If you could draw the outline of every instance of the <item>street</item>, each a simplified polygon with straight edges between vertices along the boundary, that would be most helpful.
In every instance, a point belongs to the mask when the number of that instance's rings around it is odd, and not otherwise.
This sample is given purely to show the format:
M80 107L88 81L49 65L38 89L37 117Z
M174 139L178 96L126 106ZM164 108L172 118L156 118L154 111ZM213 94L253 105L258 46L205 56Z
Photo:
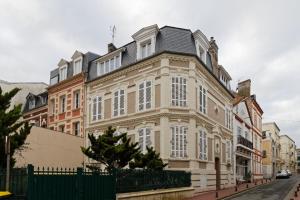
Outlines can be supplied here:
M241 195L233 197L234 198L227 198L230 200L260 200L258 199L267 200L282 200L286 197L289 192L300 178L300 176L295 176L294 174L291 178L287 179L279 179L269 184L260 186L247 192L241 194Z

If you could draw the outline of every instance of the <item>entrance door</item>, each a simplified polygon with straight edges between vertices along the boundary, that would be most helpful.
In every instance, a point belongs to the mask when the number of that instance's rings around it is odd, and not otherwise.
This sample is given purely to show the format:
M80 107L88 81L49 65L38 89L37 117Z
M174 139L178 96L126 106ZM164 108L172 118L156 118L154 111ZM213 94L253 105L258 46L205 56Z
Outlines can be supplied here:
M215 159L215 163L216 177L216 190L220 190L220 159L216 157Z

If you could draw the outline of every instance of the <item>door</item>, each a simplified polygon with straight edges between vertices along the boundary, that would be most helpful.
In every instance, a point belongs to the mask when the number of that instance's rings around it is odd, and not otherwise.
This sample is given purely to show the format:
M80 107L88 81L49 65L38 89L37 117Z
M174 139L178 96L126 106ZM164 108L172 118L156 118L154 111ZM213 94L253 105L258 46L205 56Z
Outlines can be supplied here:
M220 160L217 156L215 159L215 163L216 177L216 190L220 190Z

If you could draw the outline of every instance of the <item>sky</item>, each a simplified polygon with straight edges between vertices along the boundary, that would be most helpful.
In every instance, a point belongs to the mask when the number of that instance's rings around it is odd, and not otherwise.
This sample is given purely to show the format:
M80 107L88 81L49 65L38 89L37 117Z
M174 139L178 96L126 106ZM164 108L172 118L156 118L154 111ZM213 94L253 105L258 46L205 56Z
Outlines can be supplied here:
M224 1L216 0L186 0L182 1L172 0L112 0L108 1L92 0L87 1L77 0L53 0L49 1L33 0L0 0L0 79L13 82L21 81L32 82L44 82L49 83L49 72L56 67L61 57L69 60L76 49L82 52L90 51L101 55L107 52L107 44L111 42L110 26L116 25L115 46L120 46L132 41L131 36L143 27L156 24L160 27L167 25L190 29L194 31L200 29L209 39L212 35L216 40L219 47L219 64L223 65L232 77L232 89L236 88L237 82L250 78L252 82L252 93L256 95L259 103L264 111L263 122L275 121L281 129L281 134L287 134L295 140L296 144L300 147L300 75L300 20L300 1L294 0L253 0L249 1L241 0L228 0Z

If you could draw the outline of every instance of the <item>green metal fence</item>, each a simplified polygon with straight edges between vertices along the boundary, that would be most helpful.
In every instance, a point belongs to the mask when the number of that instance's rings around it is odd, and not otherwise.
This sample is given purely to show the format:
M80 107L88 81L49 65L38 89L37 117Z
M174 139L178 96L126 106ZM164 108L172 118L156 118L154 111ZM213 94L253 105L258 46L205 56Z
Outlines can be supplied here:
M77 168L77 170L71 169L53 169L45 168L34 170L33 166L29 164L28 169L28 195L27 193L28 200L85 200L112 200L116 199L115 184L115 175L104 172L95 173L83 171L83 168Z
M123 170L118 170L116 174L117 178L117 193L121 193L130 192L150 190L157 189L175 188L182 187L187 187L191 185L191 172L181 171L165 170L161 171L149 170L141 170L121 169Z
M21 199L25 198L27 191L27 181L28 175L27 177L27 172L26 168L15 168L11 170L10 175L10 184L9 186L10 190L14 195L15 199ZM6 187L5 188L6 174L6 170L2 169L0 169L0 191L5 191Z

